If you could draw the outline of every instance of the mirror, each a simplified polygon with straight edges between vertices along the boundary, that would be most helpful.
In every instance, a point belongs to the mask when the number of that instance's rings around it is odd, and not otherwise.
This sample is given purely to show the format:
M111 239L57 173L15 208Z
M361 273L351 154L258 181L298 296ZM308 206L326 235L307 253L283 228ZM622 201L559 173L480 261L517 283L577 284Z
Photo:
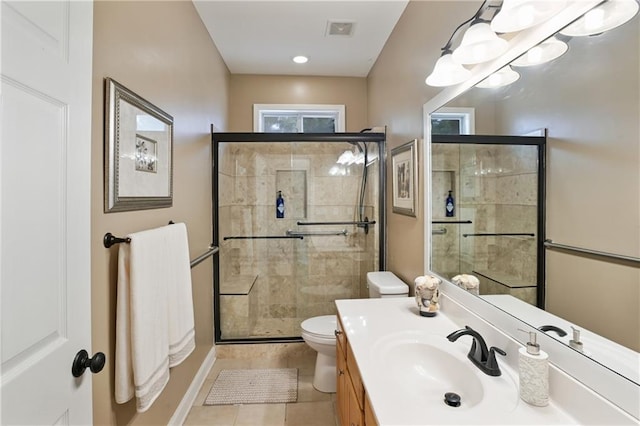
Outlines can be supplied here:
M640 130L638 124L640 113L640 75L639 58L640 20L637 14L632 20L617 28L595 36L566 38L569 48L565 54L551 62L531 67L512 67L521 75L517 81L507 86L495 89L468 88L469 84L443 91L436 100L425 105L426 112L452 112L451 108L464 108L474 112L475 133L482 135L525 135L544 128L548 133L546 148L546 201L544 238L551 241L544 251L545 291L540 305L544 311L513 296L500 297L479 291L481 298L536 328L547 324L558 327L568 334L561 337L553 331L545 332L567 346L576 337L571 326L579 330L583 347L573 344L574 349L615 371L636 384L640 384L640 261ZM476 185L463 184L465 177L445 173L432 162L429 182L433 208L445 209L446 196L437 185L458 180L457 190L474 196ZM430 264L433 272L450 278L453 270L441 270L443 248L438 246L438 234L431 237ZM430 223L438 216L432 212L427 226L436 234L442 226ZM521 257L510 259L511 263L528 260L523 250ZM457 236L457 246L463 245L463 237ZM523 342L523 336L512 336ZM457 273L472 273L468 269ZM538 39L543 40L556 31Z

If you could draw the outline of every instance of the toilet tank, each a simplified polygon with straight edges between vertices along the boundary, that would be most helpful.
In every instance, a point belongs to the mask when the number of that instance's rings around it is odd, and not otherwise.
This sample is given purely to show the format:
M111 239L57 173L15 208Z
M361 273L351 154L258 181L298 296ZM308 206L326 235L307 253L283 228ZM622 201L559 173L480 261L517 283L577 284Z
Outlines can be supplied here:
M409 286L401 280L394 274L388 271L367 272L367 282L369 290L369 297L372 298L399 297L407 297L409 292Z

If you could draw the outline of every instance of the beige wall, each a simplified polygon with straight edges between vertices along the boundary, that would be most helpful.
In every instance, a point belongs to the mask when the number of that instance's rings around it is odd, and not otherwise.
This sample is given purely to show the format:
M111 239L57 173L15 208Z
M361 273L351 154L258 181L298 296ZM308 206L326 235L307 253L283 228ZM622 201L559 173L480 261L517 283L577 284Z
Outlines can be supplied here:
M170 382L148 412L140 415L136 413L134 400L120 406L114 402L115 303L117 248L104 249L101 238L107 231L119 236L167 224L169 220L186 223L189 234L190 257L194 258L205 251L211 240L211 180L210 125L214 124L219 129L226 130L229 73L190 1L170 2L151 2L97 1L94 6L94 36L92 140L92 346L94 351L103 351L107 357L106 369L93 377L94 424L166 424L174 412L213 343L212 280L212 262L203 262L192 270L197 349L181 365L171 370ZM174 117L174 198L172 208L104 214L103 209L103 81L104 77L111 77Z
M536 83L527 82L527 93L543 93L548 96L536 101L531 96L516 103L502 104L500 95L480 95L470 92L453 101L450 106L472 106L480 99L485 99L476 112L476 132L488 134L502 130L505 134L520 134L544 127L549 129L547 176L547 237L563 243L638 257L640 253L640 186L638 108L638 16L634 23L615 30L630 33L634 44L618 43L623 52L609 49L594 61L593 49L603 41L602 37L575 38L570 43L569 55L576 52L578 41L587 45L582 58L574 58L570 69L560 76L547 73ZM389 149L422 135L422 105L439 91L424 84L424 79L430 72L446 39L463 18L472 16L479 4L467 2L411 1L368 77L369 123L388 125ZM554 313L636 350L640 350L640 272L638 268L596 261L548 251L547 308ZM389 203L388 268L408 280L423 272L423 213L420 207L418 219L393 214ZM620 63L614 77L610 74L601 75L596 83L584 81L588 71L604 63ZM593 101L598 107L587 112L586 106ZM390 200L391 189L388 184L387 193Z
M539 128L548 128L547 155L547 180L546 237L558 243L640 258L640 129L637 122L640 115L640 19L636 16L632 22L597 37L576 37L570 41L570 49L565 55L545 68L543 77L534 69L523 69L521 81L514 83L509 96L497 103L497 127L506 134L520 134ZM549 311L574 323L636 350L640 350L640 271L637 267L547 250L546 306ZM597 305L598 316L584 307Z
M367 84L365 78L351 77L278 76L258 75L231 75L229 90L229 131L238 132L253 132L253 104L330 104L345 105L345 113L346 117L345 130L349 132L358 132L367 126Z
M423 105L440 90L426 85L424 81L439 55L439 50L446 42L452 30L459 24L462 17L471 16L477 11L477 2L458 1L454 2L411 1L408 5L368 76L368 122L372 125L387 125L387 156L394 147L416 138L421 140L423 136ZM392 271L408 283L412 283L414 278L424 273L424 194L424 165L419 160L419 189L417 214L416 218L393 213L390 200L387 206L388 232L387 269ZM391 161L387 161L387 201L392 199L391 184ZM419 155L421 159L423 146L419 143Z

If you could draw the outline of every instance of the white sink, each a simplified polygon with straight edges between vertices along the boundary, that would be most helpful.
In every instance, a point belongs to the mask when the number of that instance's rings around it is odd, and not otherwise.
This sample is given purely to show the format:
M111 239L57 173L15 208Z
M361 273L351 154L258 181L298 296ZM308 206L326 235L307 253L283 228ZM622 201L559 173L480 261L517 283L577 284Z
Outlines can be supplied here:
M372 348L373 363L378 365L380 374L385 376L385 380L397 385L397 392L406 393L407 397L419 395L420 404L429 409L451 410L457 413L489 410L493 411L497 408L502 412L514 410L518 402L518 387L507 372L497 377L488 376L471 363L467 356L472 338L461 339L456 342L450 342L444 336L421 331L402 331L377 339ZM459 407L453 407L444 403L444 394L451 392L459 395L461 403Z

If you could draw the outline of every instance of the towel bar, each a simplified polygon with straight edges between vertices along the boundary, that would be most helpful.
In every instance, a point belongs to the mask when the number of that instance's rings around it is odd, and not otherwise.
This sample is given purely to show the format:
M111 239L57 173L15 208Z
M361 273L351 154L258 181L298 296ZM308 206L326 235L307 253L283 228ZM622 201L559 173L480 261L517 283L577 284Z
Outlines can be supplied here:
M117 237L108 232L104 235L103 239L103 243L105 248L109 248L116 244L124 243L128 244L131 242L131 238L128 237L124 238ZM190 263L190 267L192 268L219 251L219 247L212 245L210 245L207 251L194 259Z
M624 255L599 251L596 250L583 248L556 243L549 239L546 239L544 243L545 248L553 249L557 249L581 253L607 258L614 260L618 260L640 264L640 258Z
M131 242L131 238L124 238L116 237L109 232L104 235L103 242L105 248L109 248L116 244L123 243L127 243L127 244Z

